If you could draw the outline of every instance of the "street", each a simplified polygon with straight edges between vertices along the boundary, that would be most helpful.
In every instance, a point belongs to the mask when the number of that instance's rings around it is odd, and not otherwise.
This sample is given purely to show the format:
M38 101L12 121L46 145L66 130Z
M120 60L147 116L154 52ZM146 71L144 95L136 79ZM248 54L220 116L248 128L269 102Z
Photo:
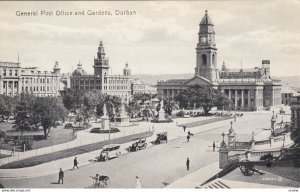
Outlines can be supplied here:
M141 184L143 188L161 188L168 184L173 182L180 178L205 166L218 161L218 152L212 152L212 142L217 140L220 144L222 140L221 132L227 133L230 127L230 123L208 131L202 132L191 137L190 142L186 144L186 137L181 137L182 143L180 149L178 140L169 141L168 143L149 147L143 150L122 155L121 157L105 162L100 162L82 167L78 170L66 170L62 167L65 172L64 184L55 184L58 180L58 169L57 173L39 177L11 179L1 179L1 183L6 187L55 188L89 188L93 183L92 179L88 176L93 176L97 173L101 175L106 175L110 177L110 188L133 188L135 185L135 177L139 176ZM248 113L244 117L240 118L232 125L237 135L237 139L240 140L250 139L253 130L256 134L270 127L269 119L271 113ZM185 163L188 156L190 159L190 171L186 171L186 167ZM182 129L182 127L173 127L173 129ZM193 133L193 127L188 129ZM72 162L68 168L70 169Z

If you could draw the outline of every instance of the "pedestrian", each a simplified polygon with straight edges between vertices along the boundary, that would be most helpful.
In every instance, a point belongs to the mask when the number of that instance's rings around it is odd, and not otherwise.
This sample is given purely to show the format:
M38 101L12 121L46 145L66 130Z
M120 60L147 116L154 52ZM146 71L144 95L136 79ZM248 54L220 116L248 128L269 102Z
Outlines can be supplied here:
M187 126L183 126L183 129L185 133L186 127Z
M15 148L14 146L11 152L10 156L14 156L15 152Z
M215 151L215 146L216 148L215 142L214 140L213 145L213 151Z
M186 163L187 171L189 171L189 168L190 162L189 158L187 158Z
M63 173L62 168L60 168L59 174L59 178L58 183L59 185L61 180L63 185L64 171Z
M142 188L141 185L140 180L139 182L139 177L137 175L135 180L136 184L135 188Z
M77 158L76 156L74 160L73 171L76 166L79 170L78 164L79 164L77 160Z
M190 137L190 135L187 135L187 143L189 143Z
M100 180L99 176L100 178L99 174L96 174L95 178L94 176L95 184L95 188L100 188Z

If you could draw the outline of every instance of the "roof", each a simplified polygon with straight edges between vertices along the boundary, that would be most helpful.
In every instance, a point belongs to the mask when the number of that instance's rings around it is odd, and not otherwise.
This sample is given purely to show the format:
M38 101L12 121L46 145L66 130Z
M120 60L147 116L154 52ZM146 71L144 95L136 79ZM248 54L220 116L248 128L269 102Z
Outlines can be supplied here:
M82 65L80 63L77 65L77 69L76 69L72 72L72 76L76 76L87 75L87 73L83 68L82 70Z
M233 72L237 73L241 72L241 70L243 71L242 72L246 73L249 72L255 72L259 71L260 68L246 68L246 69L228 69L225 71L220 71L223 72Z
M205 14L200 23L200 25L214 25L211 19L208 14L207 10L206 9Z

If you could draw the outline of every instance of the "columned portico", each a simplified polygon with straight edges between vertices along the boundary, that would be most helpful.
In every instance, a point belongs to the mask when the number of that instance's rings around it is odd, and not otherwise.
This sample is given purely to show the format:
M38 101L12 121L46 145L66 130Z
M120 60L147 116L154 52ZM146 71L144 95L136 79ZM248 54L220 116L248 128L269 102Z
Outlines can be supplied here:
M238 98L237 94L237 90L235 90L235 107L236 109L238 105L237 104Z
M241 106L243 109L244 105L244 90L242 88L241 93L241 100L242 98L241 102Z

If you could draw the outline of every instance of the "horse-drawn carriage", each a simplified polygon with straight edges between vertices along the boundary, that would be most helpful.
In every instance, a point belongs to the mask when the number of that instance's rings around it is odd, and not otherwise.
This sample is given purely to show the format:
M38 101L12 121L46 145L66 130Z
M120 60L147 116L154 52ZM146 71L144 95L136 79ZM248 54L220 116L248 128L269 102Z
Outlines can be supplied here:
M105 187L109 185L110 183L110 178L108 176L96 174L96 176L92 177L94 176L90 176L93 180L93 184L92 188L96 188Z

